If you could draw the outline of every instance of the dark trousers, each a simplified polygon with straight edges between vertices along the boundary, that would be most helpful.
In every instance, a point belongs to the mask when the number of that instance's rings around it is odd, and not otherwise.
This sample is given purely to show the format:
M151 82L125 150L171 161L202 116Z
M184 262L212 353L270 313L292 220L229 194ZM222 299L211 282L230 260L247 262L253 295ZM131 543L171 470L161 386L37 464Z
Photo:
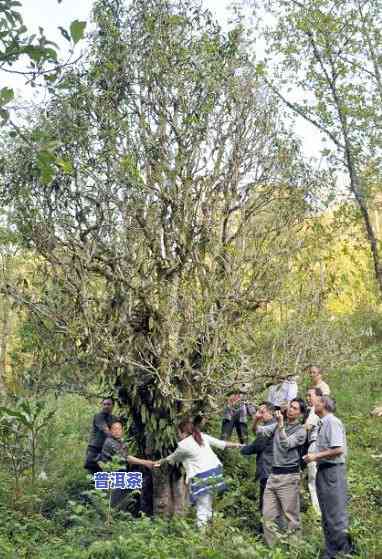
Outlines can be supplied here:
M347 498L347 486L345 464L337 464L329 467L318 467L316 482L317 495L322 515L322 525L325 538L325 559L332 559L341 554L351 553L353 549L348 532Z
M112 489L111 500L111 506L125 512L129 512L133 517L138 517L140 508L140 497L138 493L129 489L121 489Z
M92 474L103 471L102 470L102 468L100 468L96 461L97 458L101 451L101 450L95 447L89 446L88 445L87 452L84 467L90 474Z
M117 488L111 490L111 505L112 507L125 512L129 512L131 514L135 517L139 516L140 504L140 495L139 491L128 489ZM123 472L133 471L127 467L125 468L121 467L118 471ZM105 471L108 471L107 467L105 467Z
M221 440L228 440L231 438L234 427L235 428L239 439L240 443L246 443L248 439L248 429L246 423L242 423L236 419L223 419L222 423L221 436Z

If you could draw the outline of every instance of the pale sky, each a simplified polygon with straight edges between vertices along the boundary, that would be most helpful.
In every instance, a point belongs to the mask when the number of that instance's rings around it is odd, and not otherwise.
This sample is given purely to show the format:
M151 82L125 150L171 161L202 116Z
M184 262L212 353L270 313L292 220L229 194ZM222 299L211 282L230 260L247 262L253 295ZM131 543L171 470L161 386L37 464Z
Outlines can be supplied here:
M93 0L64 0L60 3L56 0L21 0L24 22L30 32L38 32L38 26L43 27L47 37L57 43L60 47L60 59L64 58L69 44L62 36L58 29L58 25L69 30L70 22L76 19L89 21ZM320 152L322 145L318 131L311 125L301 119L296 122L296 132L302 139L305 156L320 158ZM233 4L232 0L204 0L204 4L216 17L223 28L227 26L227 22L230 17L229 7ZM29 87L24 85L24 77L15 77L10 74L2 73L0 77L0 87L7 85L14 88L16 92L20 94L25 98L32 98L33 90Z

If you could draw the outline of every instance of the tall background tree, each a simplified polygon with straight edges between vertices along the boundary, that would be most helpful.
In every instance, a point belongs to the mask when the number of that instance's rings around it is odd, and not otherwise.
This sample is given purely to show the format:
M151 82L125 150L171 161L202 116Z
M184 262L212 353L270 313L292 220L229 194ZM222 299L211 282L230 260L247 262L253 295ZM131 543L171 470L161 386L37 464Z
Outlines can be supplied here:
M267 46L265 62L258 67L263 71L266 83L293 113L305 119L319 130L327 141L324 153L331 168L338 173L345 173L348 192L356 204L368 239L377 285L382 294L382 261L380 239L372 214L379 201L378 193L381 183L381 83L380 62L382 53L381 24L382 5L378 0L371 2L360 0L317 0L297 1L272 0L258 4L258 20ZM264 11L270 12L271 18L263 19ZM344 196L340 188L332 196ZM262 25L261 21L272 21L268 26Z
M23 129L23 136L4 163L4 196L12 211L12 219L25 245L38 256L40 289L36 292L26 281L20 289L8 284L4 291L29 310L39 346L45 348L43 373L51 375L61 366L73 380L100 381L116 391L137 429L140 451L152 457L168 451L174 444L174 423L181 414L198 412L236 378L237 368L246 361L238 345L248 327L279 292L289 268L289 257L300 249L299 229L310 212L319 177L303 162L298 144L283 126L278 99L259 81L250 54L249 37L240 25L224 35L212 16L195 1L134 0L125 10L119 1L103 0L96 3L93 13L96 25L86 62L66 74L48 106L40 112L33 127ZM169 511L181 508L182 490L175 473L156 474L154 489L154 511Z

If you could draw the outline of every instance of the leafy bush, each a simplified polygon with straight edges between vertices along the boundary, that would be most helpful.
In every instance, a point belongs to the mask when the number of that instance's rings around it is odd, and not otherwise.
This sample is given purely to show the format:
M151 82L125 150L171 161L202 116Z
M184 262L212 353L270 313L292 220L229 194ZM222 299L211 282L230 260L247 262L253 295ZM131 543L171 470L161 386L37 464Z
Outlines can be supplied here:
M46 447L44 468L48 473L48 480L38 480L34 488L24 482L22 495L14 500L12 479L3 464L0 472L0 559L143 559L154 557L161 559L248 559L262 557L269 559L317 559L323 544L320 522L309 507L303 516L303 539L288 545L284 542L272 551L266 548L257 532L260 519L258 508L258 485L255 479L255 457L242 457L235 449L221 453L225 468L225 476L230 482L230 491L215 500L213 526L202 533L195 529L194 511L190 510L185 517L175 519L170 522L159 518L133 519L129 514L113 511L109 523L107 495L94 489L83 468L83 457L93 409L83 398L67 396L51 406L56 408L52 429L41 440ZM351 499L350 504L351 533L357 545L358 553L355 559L382 559L379 535L382 531L382 480L380 475L382 444L380 435L381 419L368 416L368 412L382 397L382 381L380 373L382 350L379 346L369 346L358 363L329 373L328 380L338 404L338 415L344 419L348 434L349 452L348 475ZM216 417L211 420L208 430L212 434L218 433L220 420Z

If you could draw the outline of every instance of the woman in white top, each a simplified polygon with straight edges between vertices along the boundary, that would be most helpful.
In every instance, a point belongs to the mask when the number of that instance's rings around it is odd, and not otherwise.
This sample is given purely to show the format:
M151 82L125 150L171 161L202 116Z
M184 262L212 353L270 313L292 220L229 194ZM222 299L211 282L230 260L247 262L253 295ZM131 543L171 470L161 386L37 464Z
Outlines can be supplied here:
M176 463L182 463L186 472L186 483L190 483L190 499L192 503L196 505L197 519L197 523L198 527L203 527L212 517L213 494L224 491L225 488L222 465L219 459L213 451L211 447L223 449L228 448L239 448L243 445L217 439L199 431L199 430L189 419L181 422L178 426L179 443L177 448L172 454L156 463L155 466L157 467L166 462L173 465Z

